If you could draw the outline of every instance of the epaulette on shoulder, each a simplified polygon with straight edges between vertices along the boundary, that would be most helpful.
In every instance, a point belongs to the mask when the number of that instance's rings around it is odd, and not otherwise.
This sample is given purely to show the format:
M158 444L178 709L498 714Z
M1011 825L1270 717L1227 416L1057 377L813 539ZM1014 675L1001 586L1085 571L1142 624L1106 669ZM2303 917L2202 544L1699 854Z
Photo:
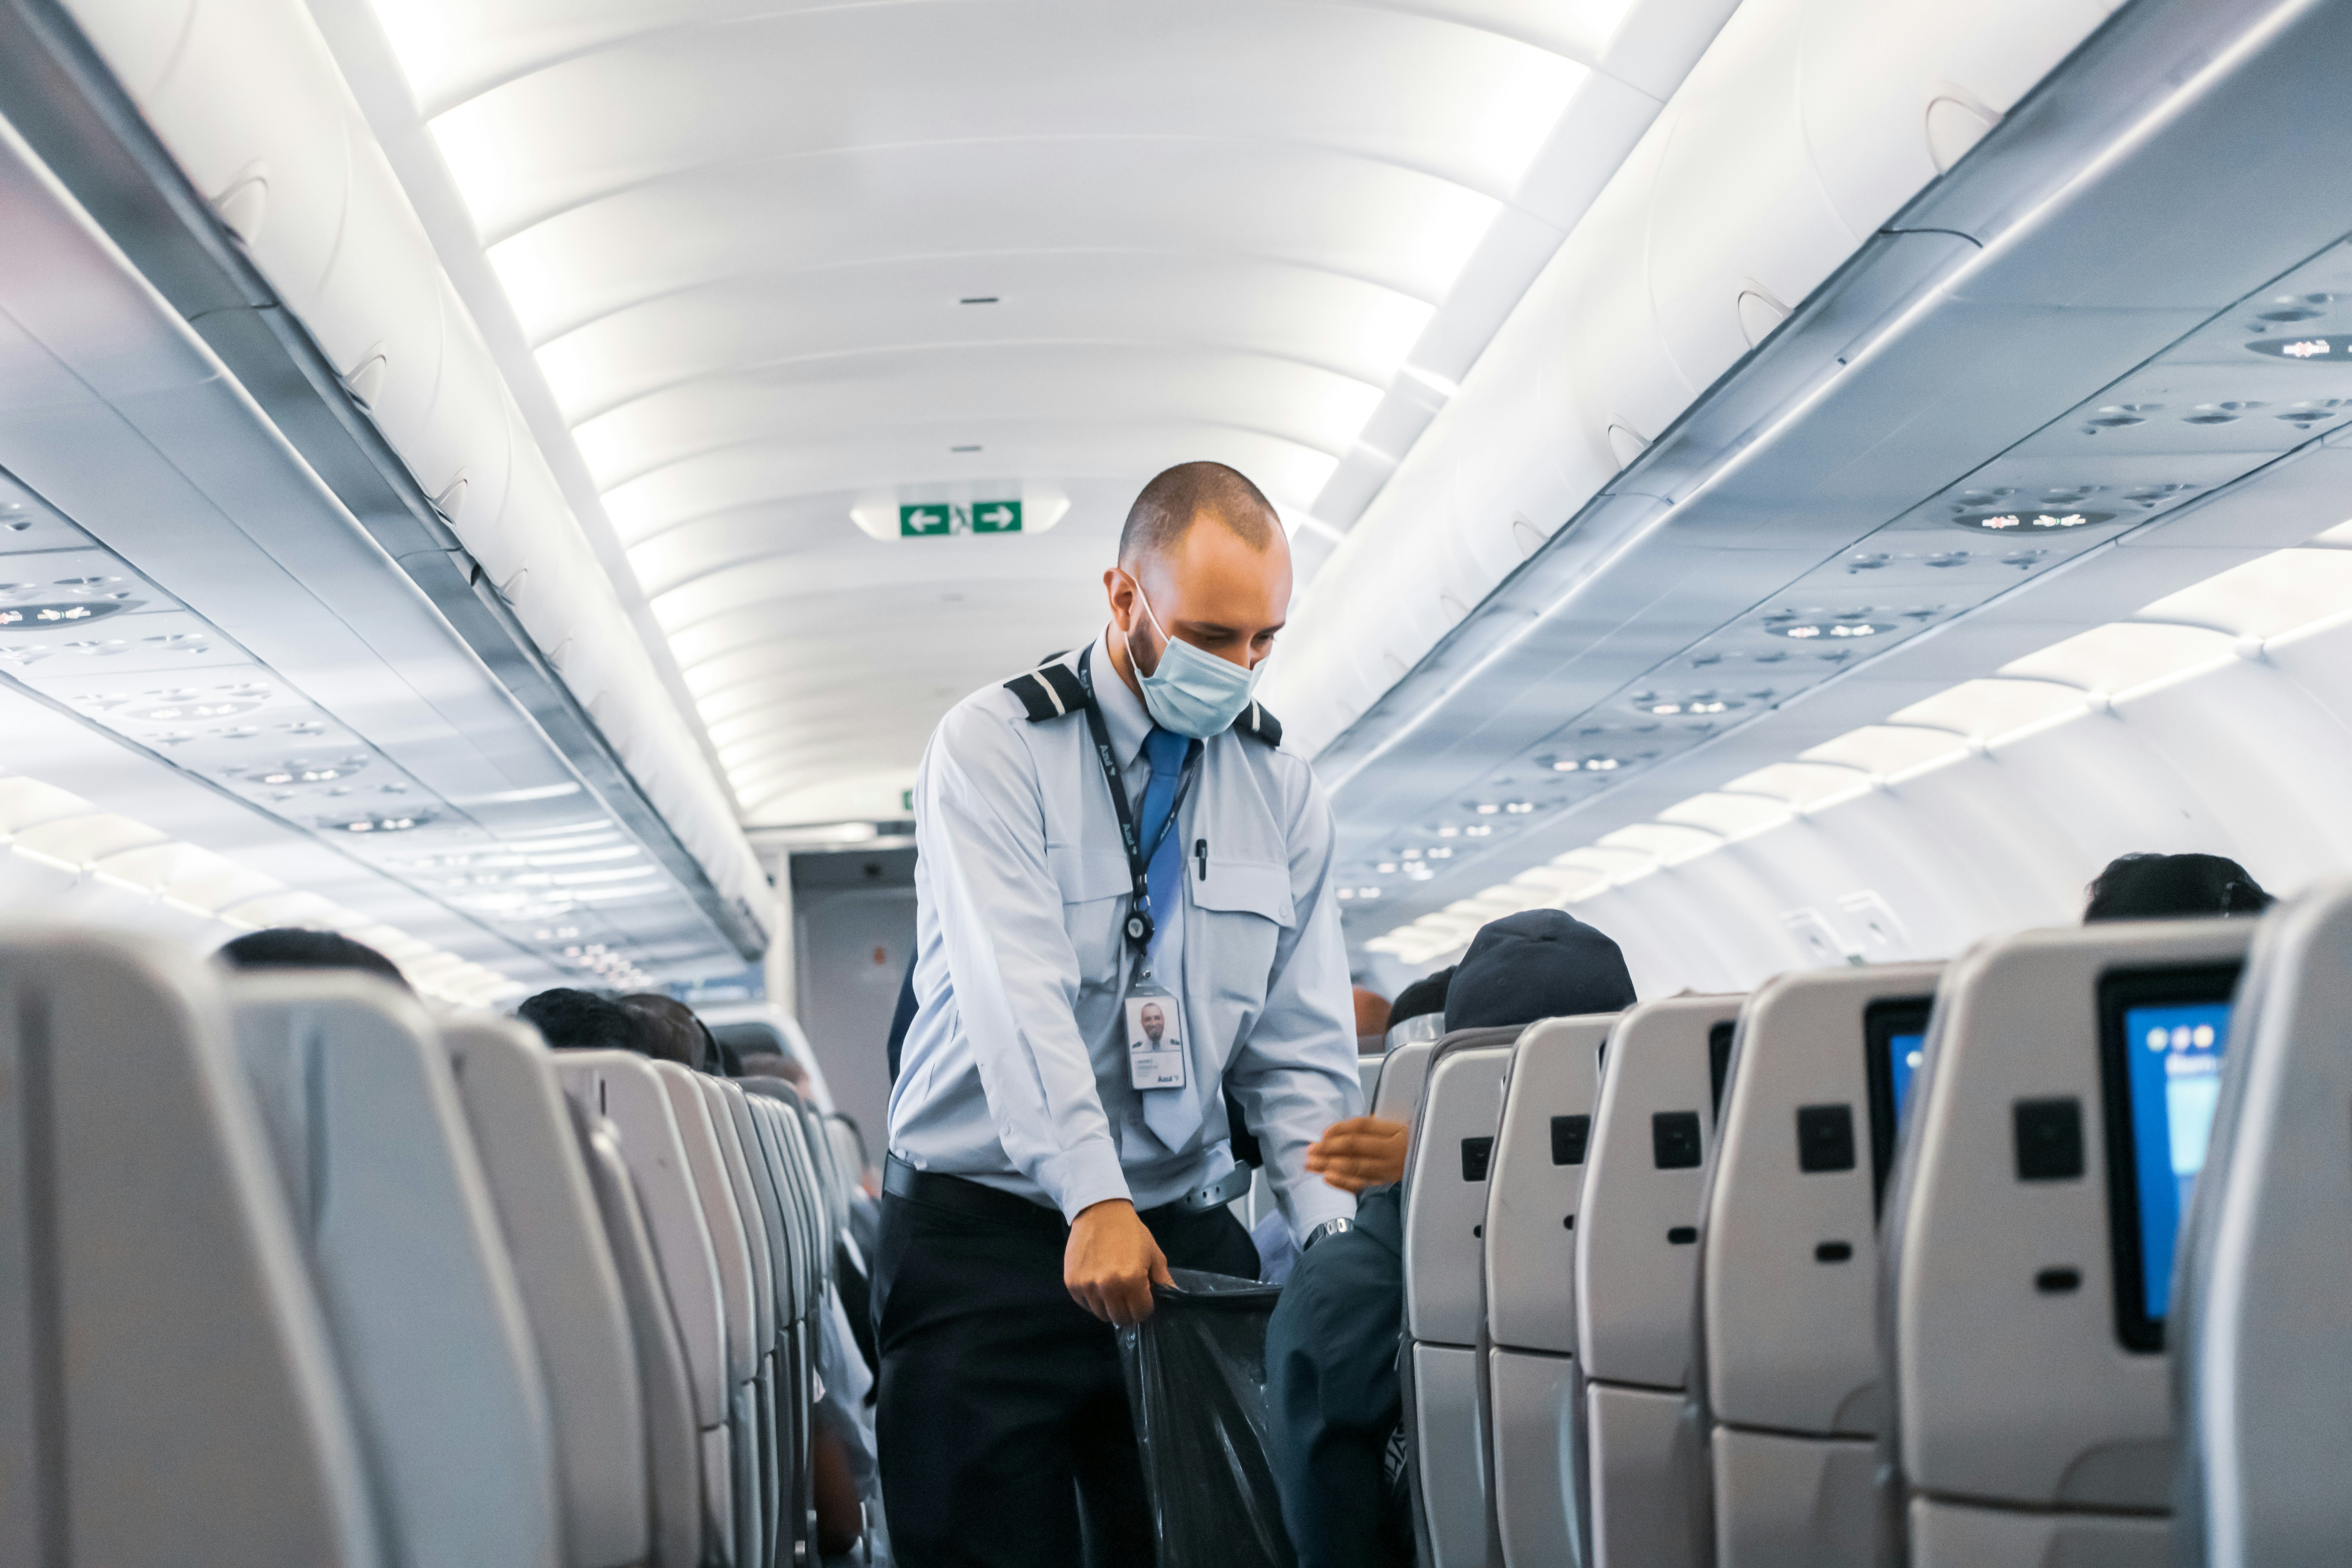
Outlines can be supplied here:
M1279 721L1259 702L1253 700L1235 721L1234 729L1273 748L1279 748L1284 730Z
M1004 682L1004 689L1013 693L1022 703L1031 722L1045 721L1084 710L1086 694L1074 670L1066 663L1054 662Z

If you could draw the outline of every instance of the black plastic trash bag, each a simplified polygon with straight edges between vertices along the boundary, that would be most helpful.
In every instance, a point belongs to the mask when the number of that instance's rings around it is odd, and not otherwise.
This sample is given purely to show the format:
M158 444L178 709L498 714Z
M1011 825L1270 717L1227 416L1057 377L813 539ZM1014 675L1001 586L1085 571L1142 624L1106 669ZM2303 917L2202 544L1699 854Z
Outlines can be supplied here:
M1147 1321L1119 1331L1119 1349L1151 1508L1158 1568L1296 1568L1267 1450L1270 1430L1265 1363L1266 1329L1281 1287L1211 1273L1173 1268L1176 1288L1154 1287L1155 1310Z

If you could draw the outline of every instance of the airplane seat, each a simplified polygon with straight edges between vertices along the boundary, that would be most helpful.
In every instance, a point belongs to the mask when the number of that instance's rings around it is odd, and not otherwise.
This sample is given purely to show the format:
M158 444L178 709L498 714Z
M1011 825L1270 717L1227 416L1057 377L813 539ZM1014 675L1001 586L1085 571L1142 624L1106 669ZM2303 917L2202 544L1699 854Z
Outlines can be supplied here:
M1407 1432L1414 1463L1416 1512L1434 1568L1484 1568L1491 1557L1478 1368L1482 1321L1481 1261L1489 1161L1500 1113L1503 1079L1520 1027L1456 1030L1433 1047L1412 1134L1404 1187L1403 1272L1405 1300Z
M625 1050L563 1050L553 1055L558 1079L584 1115L609 1119L617 1134L658 1265L660 1282L685 1357L694 1400L703 1562L730 1564L736 1562L733 1446L728 1335L730 1305L722 1287L714 1241L668 1089L650 1059Z
M845 1201L857 1190L865 1173L865 1152L861 1137L848 1119L836 1113L823 1118L830 1152L843 1180Z
M697 1418L693 1377L679 1329L667 1300L655 1244L614 1123L590 1113L567 1093L566 1097L625 1303L640 1385L651 1531L647 1568L698 1568L701 1561L700 1432Z
M1600 1053L1616 1014L1538 1020L1519 1036L1508 1070L1486 1195L1483 1259L1489 1363L1488 1413L1498 1542L1507 1568L1544 1568L1583 1561L1577 1522L1562 1488L1561 1416L1573 1390L1575 1228L1598 1087Z
M753 1292L754 1401L752 1432L761 1533L755 1560L763 1565L774 1561L777 1528L778 1456L775 1431L776 1391L774 1350L777 1309L771 1238L753 1186L749 1163L730 1108L730 1096L740 1093L722 1079L697 1073L693 1083L704 1098L747 1244Z
M725 1311L728 1405L734 1561L739 1568L757 1562L766 1530L761 1514L760 1451L758 1433L758 1300L755 1261L711 1114L698 1086L702 1076L675 1062L656 1059L649 1064L661 1080L677 1121L697 1197L709 1230Z
M549 1397L525 1307L447 1056L423 1005L406 992L369 974L314 971L247 973L224 982L240 1054L320 1300L366 1455L394 1562L547 1568L561 1561L562 1542Z
M1393 1046L1382 1060L1370 1104L1370 1114L1393 1121L1411 1122L1414 1121L1437 1040L1418 1040Z
M2203 1154L2235 980L2255 921L2179 920L2032 931L1980 943L1950 966L1941 986L1907 1131L1885 1206L1879 1287L1892 1439L1881 1466L1906 1529L1914 1568L2075 1561L2158 1565L2171 1560L2168 1507L2174 1452L2164 1328L2178 1210Z
M828 1285L825 1207L817 1170L811 1156L806 1128L799 1114L800 1097L789 1083L765 1078L740 1080L751 1104L764 1115L791 1192L801 1262L802 1312L794 1331L793 1359L796 1393L792 1404L795 1451L802 1458L794 1479L793 1517L803 1541L815 1541L813 1460L814 1420L819 1330L815 1320Z
M1868 1568L1874 1557L1875 1451L1881 1408L1875 1308L1877 1206L1941 963L1793 972L1767 982L1750 998L1738 1019L1706 1184L1698 1261L1701 1374L1697 1386L1708 1444L1717 1568Z
M1385 1057L1380 1054L1360 1054L1358 1059L1360 1085L1363 1103L1369 1114L1376 1102L1377 1087Z
M778 1561L798 1561L814 1551L802 1510L803 1475L811 1462L807 1425L812 1389L802 1350L808 1341L813 1293L807 1277L806 1237L778 1139L771 1123L777 1110L736 1088L729 1101L749 1152L757 1152L752 1165L759 1199L769 1210L772 1231L772 1259L775 1271L776 1309L774 1434L778 1450Z
M1712 1130L1717 1040L1737 1019L1744 998L1738 995L1685 995L1643 1004L1622 1014L1609 1037L1576 1230L1575 1300L1584 1489L1578 1504L1592 1568L1676 1568L1706 1560L1703 1511L1694 1509L1696 1433L1683 1413L1694 1352L1698 1227Z
M2266 915L2252 948L2232 1026L2208 1154L2179 1242L2181 1267L2176 1279L2174 1414L2180 1442L2177 1560L2218 1568L2340 1558L2352 1536L2352 1497L2344 1487L2344 1457L2352 1447L2352 1308L2344 1287L2345 1259L2352 1255L2352 1160L2346 1157L2346 1107L2352 1104L2352 1056L2345 1050L2346 1018L2352 1016L2352 884L2336 879Z
M0 937L0 1562L71 1568L175 1562L374 1568L384 1561L353 1415L214 976L178 952L102 934L18 928Z
M441 1034L529 1320L549 1398L563 1524L563 1560L568 1568L621 1568L642 1562L649 1547L646 1415L629 1315L582 1149L547 1049L532 1030L506 1020L469 1016L445 1025Z

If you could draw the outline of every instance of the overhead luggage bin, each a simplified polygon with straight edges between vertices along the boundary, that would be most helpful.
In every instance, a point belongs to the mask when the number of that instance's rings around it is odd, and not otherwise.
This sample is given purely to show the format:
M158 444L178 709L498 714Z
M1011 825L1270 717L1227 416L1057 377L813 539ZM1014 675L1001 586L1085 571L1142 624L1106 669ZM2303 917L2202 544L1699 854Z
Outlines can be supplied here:
M666 1295L658 1258L614 1123L600 1116L591 1116L567 1095L628 1314L645 1422L650 1528L649 1568L698 1568L701 1560L700 1431L696 1416L693 1378L676 1319Z
M1882 1406L1875 1308L1877 1208L1942 963L1803 971L1774 978L1753 994L1738 1020L1701 1227L1699 1291L1717 1568L1868 1568L1874 1560L1876 1494L1873 1482Z
M1980 944L1951 965L1943 981L1909 1128L1885 1203L1881 1321L1889 1325L1895 1469L1914 1568L2065 1561L2168 1564L2174 1446L2164 1335L2178 1214L2204 1153L2235 982L2255 921L2163 921L2028 932Z
M2345 1260L2352 1256L2352 1152L2347 1150L2347 1105L2352 1105L2352 1054L2346 1050L2347 1020L2352 1020L2352 885L2338 879L2265 916L2242 988L2208 1153L2181 1242L2174 1321L2167 1327L2181 1363L2173 1382L2180 1450L2177 1561L2226 1568L2330 1561L2352 1541L2352 1494L2345 1485L2345 1458L2352 1449L2352 1306L2344 1287Z
M1593 1568L1675 1568L1704 1562L1703 1510L1693 1506L1699 1463L1696 1432L1682 1415L1694 1348L1695 1289L1706 1156L1713 1144L1714 1086L1743 997L1700 994L1644 1003L1622 1015L1609 1038L1576 1235L1577 1376L1582 1384L1584 1515Z
M1405 1381L1407 1428L1414 1457L1417 1509L1434 1568L1484 1568L1489 1560L1490 1512L1479 1384L1480 1340L1483 1317L1481 1259L1489 1166L1500 1114L1503 1079L1519 1026L1455 1031L1435 1047L1411 1141L1404 1190L1402 1259L1409 1359Z
M731 1395L728 1341L730 1306L722 1289L712 1237L667 1089L651 1060L630 1052L566 1050L553 1056L559 1078L582 1111L609 1119L617 1131L658 1264L663 1292L673 1316L691 1381L697 1426L703 1555L708 1561L735 1563Z
M1562 1480L1571 1458L1561 1439L1573 1429L1574 1276L1575 1231L1598 1089L1601 1051L1617 1014L1539 1020L1521 1033L1509 1065L1486 1198L1483 1258L1489 1368L1487 1400L1498 1544L1507 1568L1546 1568L1582 1561L1577 1519Z
M181 953L100 934L16 929L0 939L0 1560L52 1568L158 1568L186 1563L252 1564L257 1568L374 1568L383 1563L359 1446L331 1347L214 977Z
M507 1020L470 1015L446 1025L441 1033L520 1289L547 1387L562 1518L563 1561L568 1568L625 1568L645 1559L649 1544L646 1415L629 1314L570 1109L555 1079L550 1052L532 1029Z
M446 1055L424 1008L410 994L366 973L316 971L243 973L225 983L238 1045L320 1300L371 1468L392 1561L419 1568L550 1568L561 1560L561 1531L549 1402L524 1305Z

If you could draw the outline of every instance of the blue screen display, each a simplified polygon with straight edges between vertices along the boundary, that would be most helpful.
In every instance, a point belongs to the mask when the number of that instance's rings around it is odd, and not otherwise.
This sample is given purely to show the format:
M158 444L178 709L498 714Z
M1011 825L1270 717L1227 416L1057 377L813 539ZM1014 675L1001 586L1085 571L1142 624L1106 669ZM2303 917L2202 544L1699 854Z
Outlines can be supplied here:
M1894 1104L1897 1126L1901 1127L1907 1107L1907 1100L1914 1076L1921 1063L1925 1037L1921 1034L1896 1034L1889 1037L1887 1043Z
M2221 1065L2231 1014L2229 1003L2133 1006L2125 1010L2133 1151L2147 1318L2160 1321L2167 1314L2178 1232L2205 1157L2220 1091Z

